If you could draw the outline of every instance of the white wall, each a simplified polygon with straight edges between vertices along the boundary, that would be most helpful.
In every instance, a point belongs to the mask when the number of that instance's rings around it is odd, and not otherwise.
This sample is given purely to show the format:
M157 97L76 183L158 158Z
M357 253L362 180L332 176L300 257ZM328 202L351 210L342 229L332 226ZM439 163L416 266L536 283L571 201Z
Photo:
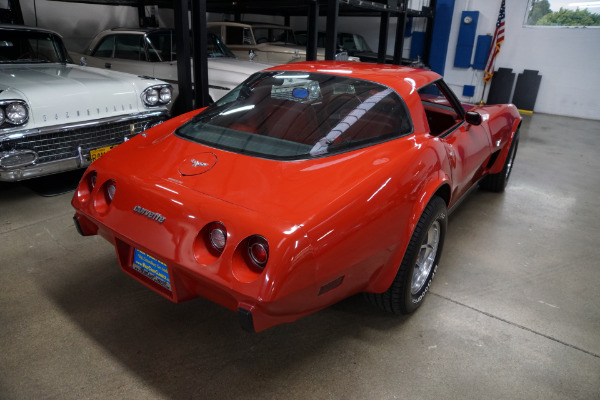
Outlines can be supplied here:
M513 72L520 73L525 69L539 70L542 78L534 111L545 113L594 119L600 119L600 76L598 72L600 63L600 28L553 28L549 27L535 28L523 26L528 0L508 0L506 8L506 38L496 62L496 67L512 68ZM55 30L62 34L69 49L80 51L86 46L93 35L102 30L114 27L138 27L137 8L70 3L42 0L20 0L26 25L31 25L38 26ZM462 95L462 87L467 84L476 86L475 96L462 100L473 102L479 101L483 90L482 71L453 67L456 44L462 11L481 11L476 35L493 34L500 4L500 0L456 0L445 71L445 78L458 95ZM338 30L359 33L363 35L374 51L377 51L380 19L375 17L340 17ZM158 18L161 26L168 27L173 26L173 10L159 10ZM388 54L392 54L396 27L396 18L390 18L388 41ZM296 29L306 29L306 17L293 17L290 24ZM271 17L249 16L245 19L259 19L280 23L283 19L275 20ZM326 18L320 17L318 23L319 30L325 30ZM407 37L403 56L407 56L411 41ZM411 7L419 8L422 0L411 0ZM208 20L219 20L223 16L209 15Z
M496 62L495 67L512 68L514 73L522 73L524 69L537 70L542 77L534 111L544 113L595 119L600 119L600 76L599 72L600 58L600 28L523 27L528 0L506 1L506 35ZM475 85L477 89L474 98L463 100L479 101L483 87L483 72L453 67L456 44L462 11L480 11L477 35L494 34L500 1L480 1L456 0L448 53L446 62L445 79L454 86L455 92L462 95L462 85Z
M600 28L557 28L547 27L535 28L523 26L528 0L511 0L506 2L506 29L505 40L496 61L496 67L512 68L515 73L522 73L524 69L538 70L542 78L534 110L536 112L600 120ZM476 103L480 100L484 86L483 79L483 71L453 67L461 15L462 11L480 11L477 31L477 35L493 35L500 5L500 0L456 0L445 70L445 79L463 101ZM338 31L348 31L362 34L375 52L378 48L379 18L363 17L342 17L339 21ZM388 54L392 54L396 27L396 18L391 18L388 39ZM461 96L464 84L476 86L475 96L467 98ZM296 17L290 22L295 29L305 29L306 18ZM410 46L410 39L406 38L403 56L407 57ZM320 17L318 23L319 30L325 30L325 17Z

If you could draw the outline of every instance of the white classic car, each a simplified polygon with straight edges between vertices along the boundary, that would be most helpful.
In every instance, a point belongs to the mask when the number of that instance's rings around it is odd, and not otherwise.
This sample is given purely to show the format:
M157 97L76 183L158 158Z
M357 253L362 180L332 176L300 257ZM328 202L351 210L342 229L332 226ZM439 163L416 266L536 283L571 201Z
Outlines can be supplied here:
M207 30L221 38L234 54L241 58L252 58L260 62L276 65L306 60L306 47L298 44L293 31L290 27L270 24L248 24L232 22L207 22ZM343 60L358 61L358 58L348 57L346 53L340 53L336 55L336 59ZM317 48L317 60L325 60L325 48Z
M57 173L88 166L94 160L112 148L133 136L166 120L170 116L166 105L171 101L172 89L169 84L150 78L80 66L73 64L59 35L49 30L22 26L0 25L0 181L14 181Z
M116 28L101 32L94 37L85 52L83 63L91 66L150 76L166 81L174 86L174 104L178 94L177 59L174 30L165 28L151 29L138 29ZM260 63L240 60L214 35L209 34L207 46L208 50L208 69L209 91L212 100L216 101L252 74L256 72L272 66ZM71 51L74 57L82 55Z

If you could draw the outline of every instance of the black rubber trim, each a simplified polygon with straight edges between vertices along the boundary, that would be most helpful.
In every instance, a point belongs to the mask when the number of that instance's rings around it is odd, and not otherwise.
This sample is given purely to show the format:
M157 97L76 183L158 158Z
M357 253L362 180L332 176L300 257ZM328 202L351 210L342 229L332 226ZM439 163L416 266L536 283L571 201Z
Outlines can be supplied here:
M241 327L245 330L249 332L254 333L255 331L254 327L252 314L251 311L245 309L239 306L238 311L239 319Z
M83 231L79 223L77 216L75 215L73 218L76 229L81 236L86 236L83 232Z

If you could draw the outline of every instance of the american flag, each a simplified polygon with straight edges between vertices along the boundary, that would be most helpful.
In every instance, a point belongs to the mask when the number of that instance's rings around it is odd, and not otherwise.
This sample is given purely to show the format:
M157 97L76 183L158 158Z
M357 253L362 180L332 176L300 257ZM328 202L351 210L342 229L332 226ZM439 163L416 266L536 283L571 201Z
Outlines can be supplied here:
M505 0L502 0L499 13L495 31L491 46L490 51L488 56L483 78L485 82L489 82L492 77L494 73L494 65L496 57L500 50L500 46L504 40L505 28Z

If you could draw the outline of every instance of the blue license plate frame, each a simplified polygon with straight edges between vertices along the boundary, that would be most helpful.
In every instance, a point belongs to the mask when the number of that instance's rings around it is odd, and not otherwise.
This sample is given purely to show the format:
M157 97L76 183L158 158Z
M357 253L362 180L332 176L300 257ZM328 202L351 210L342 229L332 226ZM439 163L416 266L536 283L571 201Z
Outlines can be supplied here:
M136 248L134 250L134 255L132 267L135 270L171 292L171 282L167 264L161 261Z

